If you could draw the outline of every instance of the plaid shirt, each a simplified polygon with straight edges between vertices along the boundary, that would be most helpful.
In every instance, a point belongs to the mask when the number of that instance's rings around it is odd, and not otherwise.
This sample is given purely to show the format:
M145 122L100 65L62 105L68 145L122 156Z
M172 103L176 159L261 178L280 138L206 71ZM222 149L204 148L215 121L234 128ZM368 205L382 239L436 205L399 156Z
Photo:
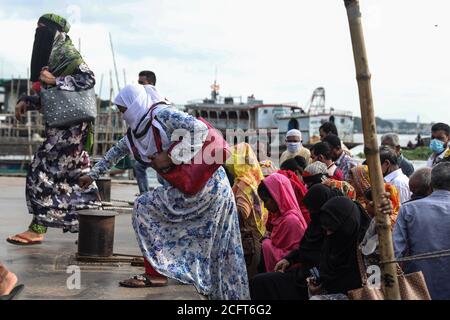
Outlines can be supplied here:
M342 171L344 175L344 179L347 181L349 177L350 170L354 167L358 165L358 162L348 155L346 152L342 152L341 156L339 157L335 163L338 168Z

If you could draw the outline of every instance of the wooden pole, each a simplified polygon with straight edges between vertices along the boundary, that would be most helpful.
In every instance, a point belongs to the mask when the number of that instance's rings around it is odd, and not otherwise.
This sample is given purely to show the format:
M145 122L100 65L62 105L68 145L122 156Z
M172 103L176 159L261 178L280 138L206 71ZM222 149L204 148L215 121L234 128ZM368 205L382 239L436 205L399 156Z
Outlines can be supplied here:
M98 129L101 123L100 111L102 110L100 108L102 99L101 101L102 88L103 84L104 74L101 75L101 76L99 89L97 107L97 122L95 126L94 127L94 140L93 153L93 157L95 157L97 155L98 151Z
M31 125L32 119L31 121L31 116L30 112L27 112L27 119L28 139L28 152L30 164L31 164L33 154L32 149L32 134ZM27 69L27 94L29 97L30 93L30 82L29 77L30 71L28 67Z
M110 137L110 130L112 130L112 103L114 90L113 87L112 73L110 70L110 95L108 112L107 129L105 135L106 145L106 149L107 151L110 147L110 142L112 146L112 133Z
M112 54L114 67L116 80L118 92L119 91L122 89L120 87L118 74L116 62L114 49L113 47L112 36L110 32L109 34L110 43Z
M381 200L381 195L384 191L384 181L381 168L376 130L376 126L372 95L371 86L371 75L369 69L364 37L361 20L361 14L358 0L344 0L348 18L354 57L359 93L360 105L364 139L364 150L369 168L372 192L376 208ZM390 220L389 216L377 211L376 214L376 227L379 240L379 245L380 257L382 261L387 261L394 260L394 254ZM384 293L385 299L390 300L401 300L399 291L396 268L396 264L384 264L382 267L381 282Z

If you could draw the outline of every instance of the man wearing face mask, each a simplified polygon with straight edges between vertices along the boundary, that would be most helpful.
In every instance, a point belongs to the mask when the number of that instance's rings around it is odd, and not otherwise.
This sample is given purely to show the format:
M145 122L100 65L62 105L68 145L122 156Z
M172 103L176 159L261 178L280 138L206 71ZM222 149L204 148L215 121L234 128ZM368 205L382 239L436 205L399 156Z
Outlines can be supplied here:
M381 146L379 151L380 157L381 167L385 182L394 185L397 189L400 195L400 202L403 203L411 199L411 194L409 186L409 178L404 174L398 164L398 158L397 154L395 150L387 146Z
M449 149L448 144L450 140L450 128L448 124L442 123L435 123L432 127L430 146L429 146L433 153L429 158L427 162L427 167L433 167L437 164L442 161Z
M280 165L285 161L289 159L294 158L297 156L302 156L306 161L309 165L311 155L309 150L302 146L302 135L300 131L296 129L292 129L287 132L286 137L286 142L287 150L283 152L280 158Z

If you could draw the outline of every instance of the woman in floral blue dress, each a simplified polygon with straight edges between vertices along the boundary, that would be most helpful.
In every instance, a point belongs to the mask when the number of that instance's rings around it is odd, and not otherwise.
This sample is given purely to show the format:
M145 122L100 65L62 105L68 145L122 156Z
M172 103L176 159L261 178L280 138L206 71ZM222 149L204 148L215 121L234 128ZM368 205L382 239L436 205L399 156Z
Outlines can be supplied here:
M33 215L33 219L27 231L8 238L8 242L19 245L41 244L48 227L60 228L65 231L78 232L78 221L76 211L81 209L98 208L100 204L97 200L98 191L95 184L84 190L79 187L78 180L81 175L90 171L90 165L89 156L85 147L91 127L91 123L82 123L66 128L60 128L46 127L44 141L37 151L30 165L26 180L26 199L29 213ZM75 91L85 90L93 88L95 84L95 78L93 73L84 62L67 34L70 28L69 23L63 18L54 14L45 14L39 18L33 49L31 65L31 80L36 91L40 91L40 86L55 87L60 90ZM26 111L37 110L41 108L39 95L21 97L16 107L16 116L18 120Z
M146 261L150 266L145 274L133 277L122 284L138 287L160 286L166 284L158 279L158 274L195 286L200 293L212 299L249 299L249 293L246 266L242 247L236 206L232 190L224 169L220 167L196 195L186 195L160 177L161 186L138 197L135 202L132 220L138 243ZM123 113L124 119L131 129L145 127L145 123L152 121L158 129L162 140L163 152L157 153L152 130L148 130L145 136L139 139L134 139L141 159L150 159L152 167L159 171L175 163L187 162L201 149L208 132L206 125L192 116L164 104L155 105L152 113L146 116L149 107L164 100L152 85L143 86L129 85L124 88L115 99L115 103ZM80 179L80 186L86 186L108 170L123 157L130 153L130 141L125 137L109 150L101 161L96 164L88 175ZM170 150L172 134L180 134L184 136L174 149Z

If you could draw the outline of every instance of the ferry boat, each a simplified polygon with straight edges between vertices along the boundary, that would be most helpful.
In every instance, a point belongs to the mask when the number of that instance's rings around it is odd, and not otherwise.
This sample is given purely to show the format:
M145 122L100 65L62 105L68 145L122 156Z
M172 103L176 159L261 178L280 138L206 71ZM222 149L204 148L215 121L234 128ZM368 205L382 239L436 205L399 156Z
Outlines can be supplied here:
M353 117L352 112L334 109L325 107L325 89L320 87L315 90L309 104L307 111L296 104L264 104L262 100L258 100L252 95L247 97L247 101L243 102L241 97L223 97L219 95L218 86L215 82L212 86L211 98L196 101L192 101L185 106L186 111L195 116L200 116L204 118L216 128L225 133L226 129L236 130L241 129L245 131L261 132L261 130L274 129L279 129L279 141L284 141L287 131L294 129L299 129L302 133L304 145L310 145L319 141L319 128L324 122L335 122L339 135L345 144L353 144Z

